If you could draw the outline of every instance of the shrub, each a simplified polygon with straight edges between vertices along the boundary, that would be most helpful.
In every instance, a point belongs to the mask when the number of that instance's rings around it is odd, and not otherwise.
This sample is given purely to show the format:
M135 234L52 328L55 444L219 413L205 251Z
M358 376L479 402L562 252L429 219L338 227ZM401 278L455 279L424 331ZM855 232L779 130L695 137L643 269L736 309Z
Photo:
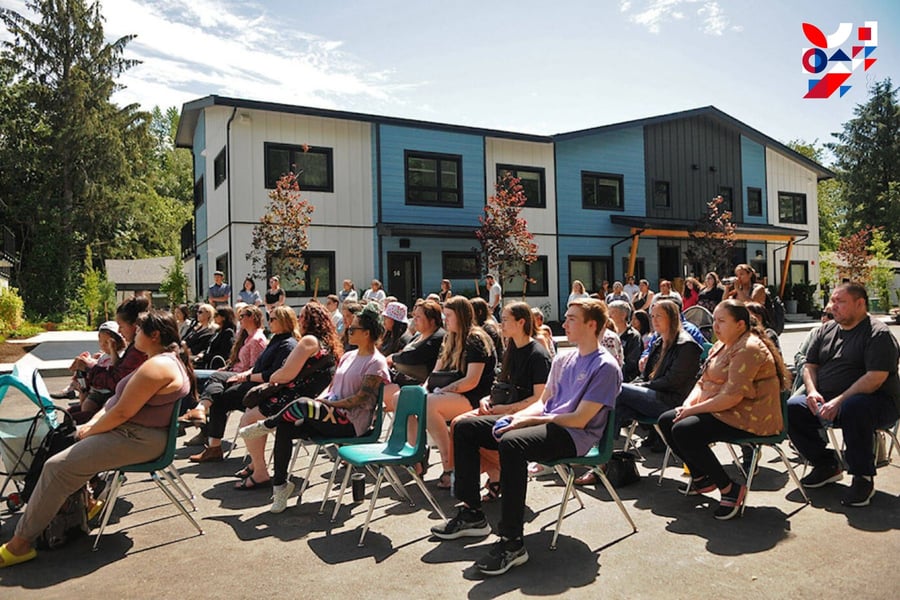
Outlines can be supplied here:
M24 303L16 288L2 288L0 291L0 328L14 330L18 328L23 322Z

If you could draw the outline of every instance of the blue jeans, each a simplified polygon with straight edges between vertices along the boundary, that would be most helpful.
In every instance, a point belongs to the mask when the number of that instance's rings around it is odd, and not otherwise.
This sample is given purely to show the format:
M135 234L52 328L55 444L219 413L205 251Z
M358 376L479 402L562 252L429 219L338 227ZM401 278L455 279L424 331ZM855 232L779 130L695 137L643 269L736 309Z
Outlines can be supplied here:
M655 391L645 387L624 383L616 400L616 410L617 430L627 425L633 420L639 417L657 418L672 407L659 400Z
M846 450L844 455L850 475L875 476L873 441L875 429L894 424L898 419L898 411L892 399L880 394L875 394L859 394L846 398L842 403L838 414L833 423L834 427L842 429ZM798 395L790 398L788 402L788 432L791 440L799 452L814 466L825 466L838 463L834 452L827 449L827 437L824 432L822 423L817 415L811 412L806 404L806 395Z

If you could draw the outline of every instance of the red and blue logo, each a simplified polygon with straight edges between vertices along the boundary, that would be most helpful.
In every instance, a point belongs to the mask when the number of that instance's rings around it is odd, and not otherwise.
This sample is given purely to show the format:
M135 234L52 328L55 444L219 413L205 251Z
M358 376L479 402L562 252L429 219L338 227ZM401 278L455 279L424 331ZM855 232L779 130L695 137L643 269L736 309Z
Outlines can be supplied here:
M853 86L845 84L854 72L861 66L863 71L868 70L878 59L870 57L877 47L877 21L866 21L863 26L854 28L853 23L841 23L833 33L827 35L820 29L811 23L803 23L802 27L805 38L814 46L802 49L801 61L803 73L815 76L808 79L808 91L803 98L829 98L838 90L840 98Z

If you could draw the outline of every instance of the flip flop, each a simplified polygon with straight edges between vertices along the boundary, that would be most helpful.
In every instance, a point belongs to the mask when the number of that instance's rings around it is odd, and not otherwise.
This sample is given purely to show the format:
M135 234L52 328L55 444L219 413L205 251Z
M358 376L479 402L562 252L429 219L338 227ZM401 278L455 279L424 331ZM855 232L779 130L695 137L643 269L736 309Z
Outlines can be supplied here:
M245 479L252 475L254 470L249 465L234 473L234 477L241 479Z
M234 486L234 489L245 491L256 489L270 488L272 486L271 479L269 479L263 482L258 482L250 475Z
M7 545L3 544L0 548L0 560L2 560L2 564L0 564L0 568L4 568L32 560L38 555L36 551L33 547L26 553L22 555L14 555L7 549Z

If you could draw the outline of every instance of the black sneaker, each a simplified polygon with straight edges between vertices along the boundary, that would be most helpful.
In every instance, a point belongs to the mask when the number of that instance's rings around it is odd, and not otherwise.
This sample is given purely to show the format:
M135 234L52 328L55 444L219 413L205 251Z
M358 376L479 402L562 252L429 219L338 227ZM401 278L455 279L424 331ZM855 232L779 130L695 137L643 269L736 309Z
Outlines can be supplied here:
M685 495L690 496L702 495L713 491L718 488L714 482L706 476L695 479L691 479L689 483L679 487L679 491Z
M493 545L487 556L477 561L475 566L485 575L499 575L504 573L513 567L521 565L528 561L529 557L522 538L512 539L502 538Z
M60 400L65 399L72 400L77 399L78 395L76 391L72 389L67 389L60 392L51 393L50 396L52 399L56 399Z
M723 493L719 505L714 513L715 518L721 520L727 520L739 515L747 493L747 489L745 485L741 485L733 482L731 486L731 491L727 494Z
M442 524L431 528L432 534L441 539L448 540L457 539L461 537L481 537L490 534L491 529L482 511L471 509L463 506L458 508L456 516Z
M843 470L840 466L833 464L821 466L815 466L810 473L801 479L802 485L807 488L818 488L830 483L840 481L843 477Z
M861 476L853 476L851 485L842 497L841 502L843 506L861 507L869 505L871 499L875 492L874 485L874 481Z

